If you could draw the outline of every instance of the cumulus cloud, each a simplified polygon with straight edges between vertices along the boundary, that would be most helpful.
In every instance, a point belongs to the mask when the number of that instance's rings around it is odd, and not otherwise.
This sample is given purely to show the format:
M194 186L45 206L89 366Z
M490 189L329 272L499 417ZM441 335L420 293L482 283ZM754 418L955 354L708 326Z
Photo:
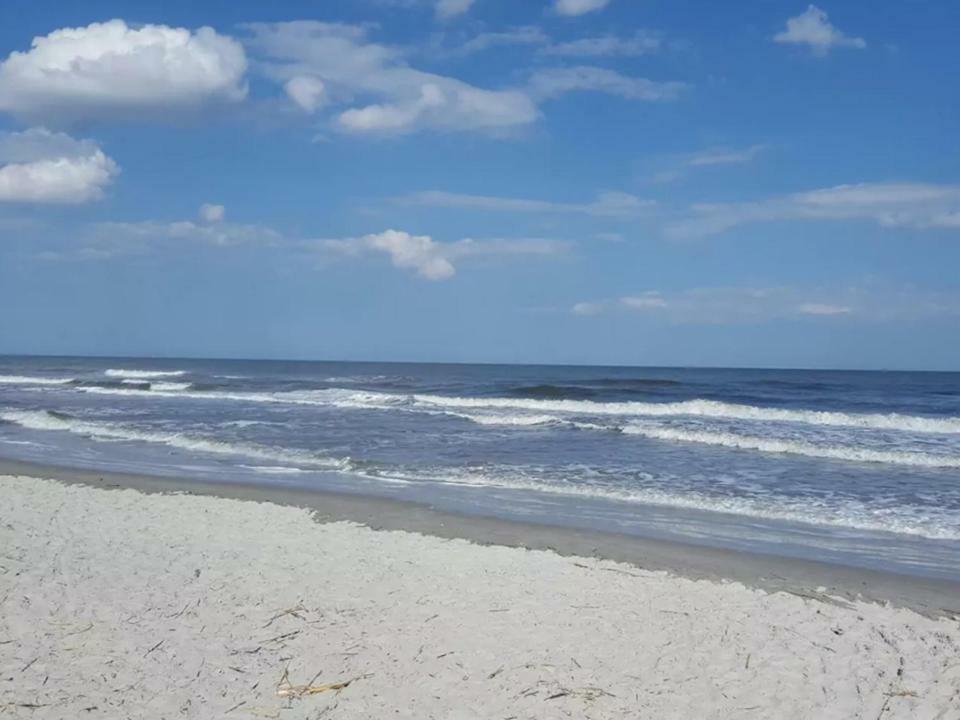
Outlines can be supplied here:
M555 0L554 5L554 10L557 14L565 16L578 16L603 9L610 3L610 0Z
M81 204L101 198L105 189L119 172L117 164L102 151L97 144L89 140L76 140L64 133L53 133L41 127L17 133L0 133L0 202L63 204Z
M787 19L786 29L773 37L776 43L807 45L814 55L821 57L826 56L833 47L848 47L862 49L866 47L865 39L846 35L829 22L827 13L811 4L803 14Z
M422 278L435 281L449 279L456 274L455 262L465 258L485 256L536 255L547 256L565 251L565 243L542 239L504 239L482 240L466 239L451 243L440 243L425 235L412 235L404 231L388 230L383 232L355 238L318 240L313 242L314 247L323 251L349 256L359 256L371 253L380 253L388 255L394 267L413 271Z
M552 99L571 92L584 91L600 92L619 96L626 99L652 102L676 100L687 86L682 82L658 82L643 78L626 76L610 69L588 66L576 67L543 69L536 72L530 78L529 85L532 95L540 100Z
M121 19L82 27L59 29L46 36L34 38L29 51L11 53L0 65L0 110L22 117L57 122L80 119L105 118L160 109L196 108L210 102L232 102L242 100L248 92L244 80L247 62L241 44L206 27L195 31L161 25L147 25L137 28L130 27Z
M960 229L960 185L942 185L918 183L863 183L854 185L844 185L787 195L749 203L719 203L694 205L687 217L667 225L668 234L680 237L695 237L716 234L745 224L785 220L828 221L865 221L892 228L901 227L917 229Z
M523 91L483 89L449 77L417 70L409 66L400 51L368 40L367 27L307 21L249 25L250 46L267 57L263 66L268 75L286 86L287 93L304 109L316 108L312 98L322 97L310 89L324 88L323 99L332 106L344 107L334 117L334 125L344 132L360 134L398 134L427 129L457 131L497 131L533 123L540 116L535 103ZM291 95L290 82L296 79L297 83Z
M648 211L656 205L655 201L644 199L624 192L604 192L599 194L594 201L583 203L564 203L530 199L462 194L433 190L413 193L396 199L403 204L425 206L516 212L553 214L562 213L575 213L603 217L617 217L624 218L635 217Z

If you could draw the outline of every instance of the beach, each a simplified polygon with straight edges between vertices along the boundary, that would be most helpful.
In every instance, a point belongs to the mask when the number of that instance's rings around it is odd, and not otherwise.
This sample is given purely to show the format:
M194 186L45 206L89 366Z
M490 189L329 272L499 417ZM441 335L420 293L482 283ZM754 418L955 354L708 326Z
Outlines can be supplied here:
M0 628L0 708L9 717L52 718L78 717L467 718L641 717L950 718L960 717L960 632L951 583L800 564L787 560L726 562L716 555L712 578L694 566L665 568L670 556L651 545L635 545L632 563L603 558L603 538L593 537L596 553L481 544L459 536L479 535L477 520L459 533L453 515L433 518L396 504L391 514L368 505L367 517L349 517L349 503L317 492L308 506L293 496L274 504L252 489L132 481L129 477L48 471L43 478L9 474L0 477L3 511L0 525L2 624ZM523 545L524 528L518 525L508 545ZM574 531L551 528L554 537L576 539ZM506 533L489 525L493 542ZM778 566L781 586L767 569ZM548 544L531 531L532 545Z

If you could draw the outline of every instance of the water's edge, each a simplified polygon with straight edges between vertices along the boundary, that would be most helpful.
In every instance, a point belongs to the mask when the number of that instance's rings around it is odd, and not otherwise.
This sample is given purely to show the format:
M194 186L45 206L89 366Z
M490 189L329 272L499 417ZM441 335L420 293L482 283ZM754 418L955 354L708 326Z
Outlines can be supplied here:
M103 489L129 488L145 493L183 493L300 507L310 510L318 522L354 522L376 530L414 532L448 539L457 538L480 544L547 550L569 557L596 557L630 564L645 570L664 572L694 580L738 582L770 593L785 592L817 600L829 601L825 596L891 604L929 616L960 620L960 582L849 567L817 561L791 558L599 531L440 511L426 504L325 491L260 485L224 483L114 472L99 472L0 458L0 474L46 478Z

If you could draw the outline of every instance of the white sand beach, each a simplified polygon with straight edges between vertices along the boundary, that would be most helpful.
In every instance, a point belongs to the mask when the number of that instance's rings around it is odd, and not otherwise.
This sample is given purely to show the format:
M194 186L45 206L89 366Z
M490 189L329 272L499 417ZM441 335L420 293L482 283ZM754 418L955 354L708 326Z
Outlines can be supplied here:
M811 590L808 597L678 576L599 559L566 557L551 552L487 546L400 531L376 531L353 523L318 523L307 509L214 497L145 494L132 489L107 490L28 477L1 476L0 498L0 716L20 718L530 718L960 718L960 625L954 617L928 618L911 610L864 602L834 601Z

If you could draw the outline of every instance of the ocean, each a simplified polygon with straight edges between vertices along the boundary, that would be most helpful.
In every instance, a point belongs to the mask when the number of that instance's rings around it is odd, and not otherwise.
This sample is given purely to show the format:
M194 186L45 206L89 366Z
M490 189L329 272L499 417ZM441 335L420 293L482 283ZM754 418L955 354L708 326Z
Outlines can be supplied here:
M606 531L933 577L960 579L960 373L834 371L83 358L0 357L0 457L46 464L279 487L310 488L421 502L455 512Z

